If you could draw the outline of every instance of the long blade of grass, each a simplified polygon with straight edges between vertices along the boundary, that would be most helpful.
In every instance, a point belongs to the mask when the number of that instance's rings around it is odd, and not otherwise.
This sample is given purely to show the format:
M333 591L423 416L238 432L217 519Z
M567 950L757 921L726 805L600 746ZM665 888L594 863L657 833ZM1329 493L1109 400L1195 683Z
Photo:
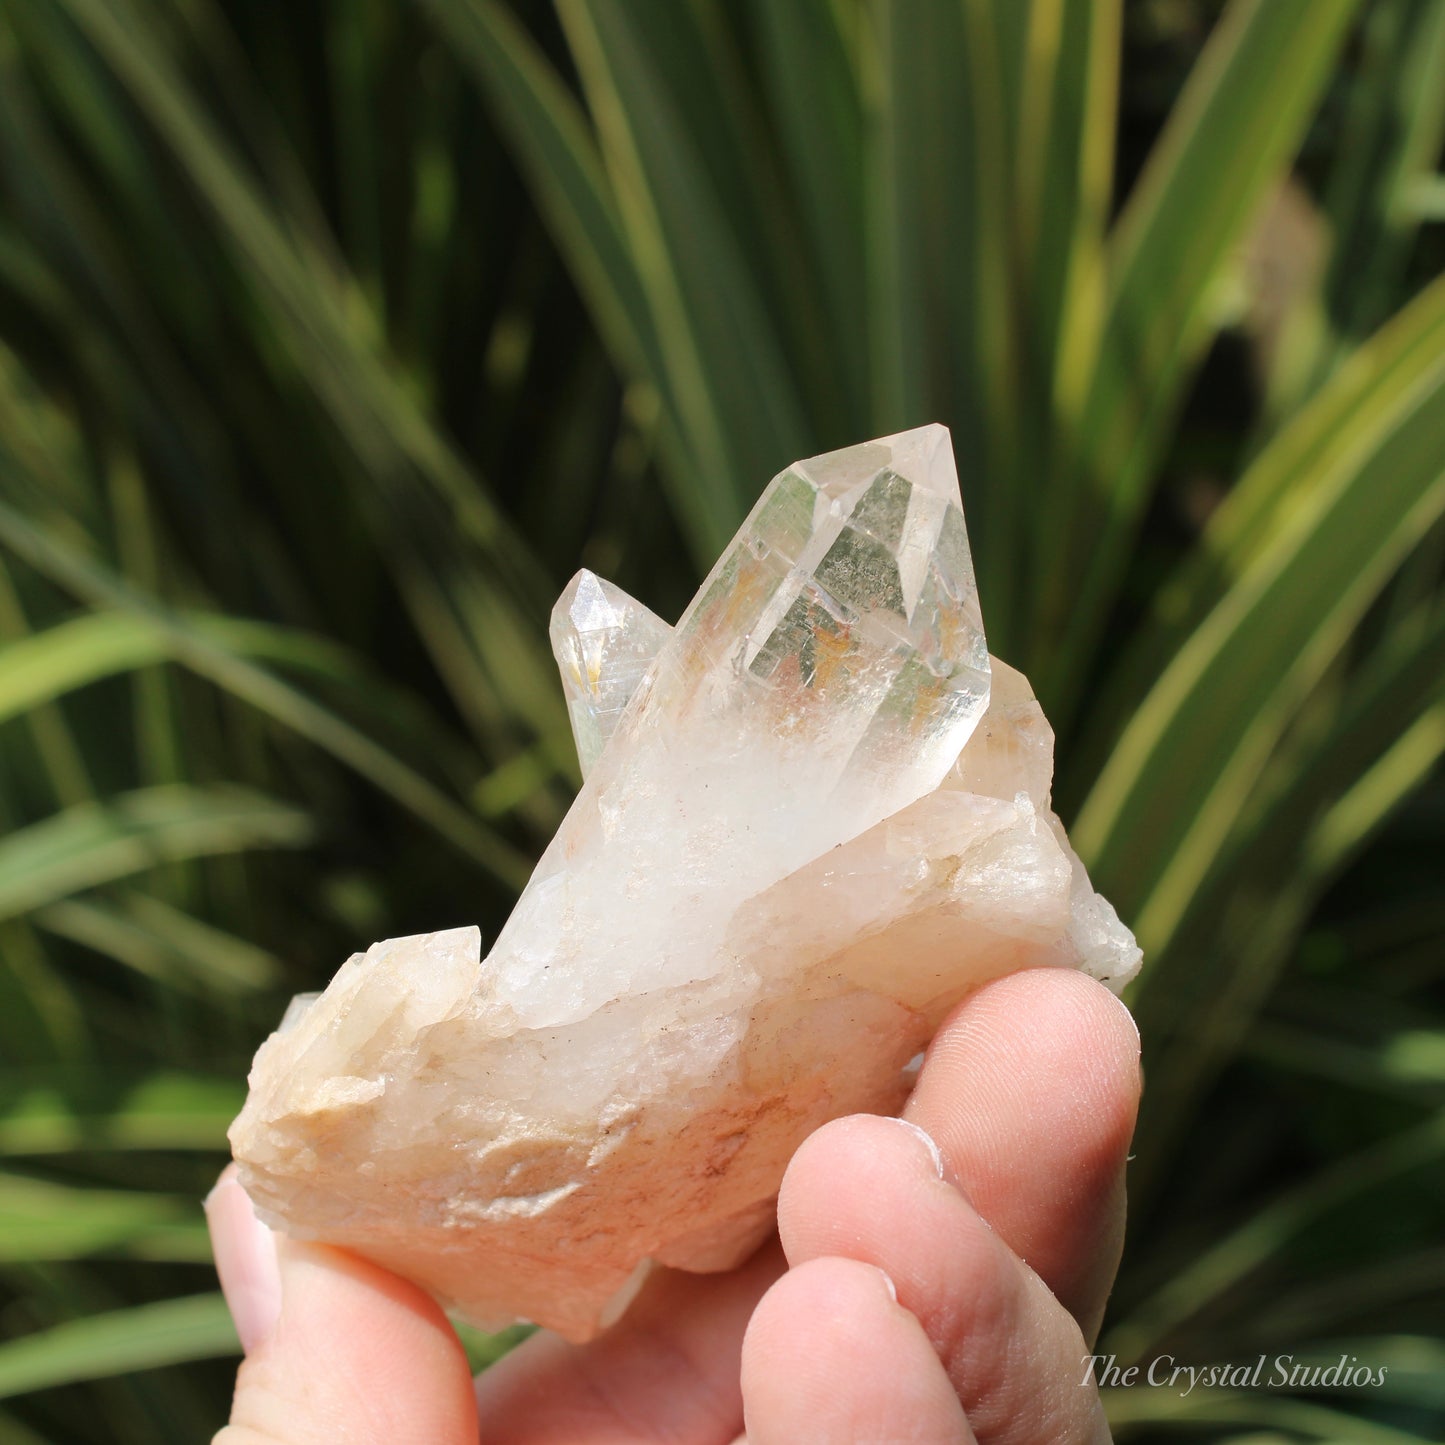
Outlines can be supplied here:
M0 15L0 153L18 183L12 204L29 248L42 253L25 257L32 273L22 291L57 331L70 336L84 335L103 377L124 397L121 409L141 417L147 430L171 438L177 451L194 456L216 476L224 465L224 443L207 424L203 393L143 301L108 235L116 220L92 194L59 138L46 125L19 47L4 22L32 24L58 18L47 7L37 6ZM183 288L189 273L174 262L175 228L156 225L167 209L155 196L148 174L132 162L123 167L140 184L119 191L138 211L123 218L152 247L150 253ZM73 113L78 120L91 123L113 151L116 138L127 145L127 129L94 115L96 88L82 76L64 87L67 94L85 100ZM57 496L76 506L89 503L79 472L68 466L55 467ZM144 376L169 404L163 409L148 405L145 389L134 384L134 376ZM11 433L24 423L13 415L6 420ZM14 390L19 377L7 376L4 391ZM15 407L22 417L38 409ZM33 271L44 266L42 285Z
M33 709L99 679L162 660L169 654L162 636L147 621L120 613L87 613L0 647L0 722Z
M1254 808L1242 818L1239 833L1215 861L1196 900L1191 921L1198 924L1201 913L1223 909L1227 896L1244 897L1256 889L1276 899L1291 889L1311 893L1343 863L1431 765L1441 699L1445 694L1445 616L1437 613L1421 627L1404 630L1351 672L1343 696L1331 696L1312 726L1310 737L1271 761ZM1171 990L1151 973L1143 981L1136 1001L1154 1007L1153 994L1167 995Z
M7 1445L53 1445L52 1441L47 1439L24 1423L10 1411L0 1411L0 1435L7 1441Z
M0 923L0 1054L8 1061L19 1064L61 1059L75 1065L90 1055L92 1043L90 1023L73 983L54 963L25 918L13 918Z
M427 475L456 507L456 518L481 541L503 544L512 555L495 557L500 576L524 582L530 562L529 552L509 530L483 489L466 474L388 371L377 349L364 302L349 291L350 279L336 268L335 258L309 249L280 224L155 41L157 31L137 22L127 3L104 5L93 0L57 0L128 90L224 227L223 234L264 294L278 303L270 314L285 324L299 354L315 364L308 374L326 389L325 398L347 433L360 438L362 425L372 428L363 445L365 454L384 444L383 428L410 450ZM375 408L372 418L354 411L358 404Z
M440 29L482 84L500 126L510 139L544 216L619 365L630 374L644 376L667 398L665 370L647 302L608 181L582 109L533 40L508 10L487 0L423 0Z
M82 593L100 601L119 601L124 605L75 616L0 649L0 722L35 709L102 678L185 658L177 651L175 630L188 631L218 651L257 664L271 664L329 687L376 719L408 734L437 761L461 755L463 747L438 726L437 721L366 668L350 651L323 637L244 618L200 612L172 612L156 603L143 589L133 588L73 555L72 580L88 576L91 585ZM546 782L546 776L533 771L538 787Z
M1439 0L1377 0L1364 11L1357 54L1343 96L1332 166L1324 188L1323 220L1328 226L1330 244L1325 274L1288 320L1267 374L1261 430L1266 435L1303 402L1364 337L1385 321L1406 285L1407 264L1424 217L1411 203L1412 194L1431 176L1445 137L1445 89L1438 81L1445 63L1445 5Z
M705 569L727 541L736 525L733 501L724 490L701 486L672 376L618 206L584 112L547 59L510 12L492 0L425 0L427 8L479 81L503 132L507 135L537 203L618 367L657 394L662 410L660 437L673 506L691 543L697 563Z
M1112 193L1123 16L1120 0L1034 0L1030 12L1018 147L1019 243L1028 280L1024 363L1031 397L1046 403L1067 435L1079 428L1089 367L1077 359L1094 355L1104 308L1106 230Z
M807 235L806 254L818 267L832 349L826 372L850 418L868 412L869 354L858 299L865 295L865 222L863 188L864 120L860 88L838 7L825 0L807 0L781 5L768 0L751 0L770 111L787 161L788 175Z
M1033 346L1045 361L1055 355L1063 297L1076 261L1073 253L1081 244L1096 248L1102 245L1112 185L1122 19L1119 0L1034 0L1027 6L1028 24L1020 91L1017 153L1018 237L1023 263L1035 278Z
M69 1067L61 1074L36 1069L0 1072L0 1155L15 1157L145 1150L225 1152L226 1131L243 1104L246 1091L241 1080L219 1080L172 1072L148 1074L137 1078L111 1069L97 1076Z
M1278 528L1257 544L1251 536L1239 578L1188 641L1136 712L1080 814L1075 839L1138 927L1146 949L1164 946L1239 816L1278 738L1301 698L1347 641L1355 624L1412 545L1424 535L1445 506L1445 357L1420 362L1415 384L1401 395L1397 377L1376 371L1369 386L1331 393L1335 405L1360 407L1354 447L1344 452L1305 449L1292 488L1305 504L1281 515ZM1255 466L1273 469L1272 447ZM1276 445L1297 448L1299 439L1285 436ZM1188 770L1175 765L1182 756L1193 760Z
M40 701L38 705L24 709L30 713L28 721L35 748L49 777L55 803L63 805L81 802L96 796L89 770L72 730L62 710L52 702ZM0 557L0 659L9 656L12 647L31 638L30 624L3 559ZM6 716L4 672L6 666L0 660L0 721Z
M1212 516L1198 548L1161 588L1106 697L1097 701L1101 720L1081 747L1085 757L1098 757L1119 725L1122 709L1132 707L1213 608L1299 512L1317 507L1318 473L1334 457L1359 453L1388 418L1406 411L1445 346L1445 282L1436 282L1415 298L1341 366L1325 389L1307 404L1257 457Z
M275 956L156 897L133 891L116 905L94 899L68 899L39 910L32 919L38 929L89 948L159 982L204 996L253 992L278 983L281 976L280 962Z
M616 0L559 0L558 7L588 100L628 241L646 290L663 355L671 372L698 485L716 491L727 502L730 532L769 476L809 450L810 436L778 331L752 277L747 273L732 225L650 62L634 15Z
M0 919L11 918L89 888L140 873L163 862L261 848L302 847L312 839L312 824L301 811L242 789L175 785L138 790L105 804L79 804L43 821L13 831L0 842Z
M158 532L142 474L130 456L122 456L108 469L108 493L115 531L117 556L122 574L144 591L154 593L162 587L159 558L165 544ZM132 704L140 782L148 784L184 781L185 766L181 727L164 667L155 664L136 668L131 680Z
M942 21L924 8L874 3L868 11L874 38L863 60L873 73L865 77L866 127L864 132L866 265L872 430L887 433L922 424L928 419L927 364L927 297L928 229L923 215L926 199L922 172L937 155L937 142L930 144L929 135L949 135L949 129L937 123L936 67L927 63L933 27Z
M1435 1246L1392 1253L1358 1267L1331 1271L1296 1288L1279 1291L1264 1305L1261 1321L1261 1335L1280 1340L1304 1340L1321 1329L1347 1328L1351 1320L1383 1317L1409 1299L1430 1299L1445 1291L1445 1247Z
M1322 816L1308 840L1306 868L1314 876L1329 876L1343 860L1354 855L1386 818L1428 778L1445 752L1445 703L1438 704L1414 720L1373 764Z
M1337 1207L1413 1169L1438 1161L1445 1146L1445 1117L1435 1117L1334 1162L1322 1172L1289 1189L1210 1246L1107 1332L1099 1348L1128 1363L1138 1359L1167 1333L1195 1315L1273 1257L1290 1238Z
M1301 1439L1323 1445L1431 1445L1428 1437L1374 1421L1332 1406L1298 1399L1273 1397L1263 1390L1243 1391L1197 1389L1184 1394L1182 1384L1173 1389L1112 1388L1102 1392L1110 1424L1127 1442L1136 1426L1212 1428L1210 1438L1222 1445L1289 1445ZM1222 1436L1217 1431L1228 1427L1252 1428L1248 1434Z
M1329 1036L1316 1029L1263 1021L1254 1028L1242 1052L1283 1071L1343 1083L1351 1088L1405 1098L1415 1103L1445 1104L1445 1040L1427 1030L1414 1034L1396 1030L1387 1037L1361 1044Z
M1334 337L1344 348L1356 343L1387 319L1422 218L1408 203L1413 189L1435 171L1445 139L1445 4L1438 0L1386 0L1371 6L1363 29L1360 68L1347 95L1347 108L1340 127L1340 150L1324 201L1335 237L1324 289Z
M1022 75L1023 6L1000 5L991 0L966 0L963 8L969 121L965 131L972 141L973 213L969 219L976 232L971 265L963 283L971 286L974 323L963 335L972 353L967 367L982 406L985 447L978 461L973 495L987 494L977 564L980 596L988 598L990 632L1003 653L1017 655L1020 609L1029 587L1021 528L1029 512L1035 476L1033 459L1019 447L1021 400L1027 381L1021 321L1025 312L1024 279L1020 265L1015 171ZM946 278L951 264L945 259L941 271Z
M859 47L864 110L867 344L872 370L872 432L887 432L942 417L952 429L980 588L995 644L1007 651L1016 616L1012 595L1018 579L1016 523L1021 512L1014 442L1018 385L1015 278L1011 264L1012 197L1009 185L1007 99L998 74L1000 40L994 11L986 4L911 6L876 3L865 8L866 39Z
M0 1398L189 1361L237 1355L240 1348L224 1300L219 1292L158 1302L69 1321L34 1334L0 1344Z
M172 1256L185 1261L209 1258L204 1223L194 1202L182 1198L141 1191L67 1186L0 1171L0 1265L70 1259L106 1252L140 1250L147 1258L159 1258L157 1251L173 1250Z
M836 353L828 324L848 316L829 316L819 282L817 259L798 244L799 220L791 178L785 176L778 147L769 131L752 74L738 46L737 30L728 0L628 0L615 11L624 21L632 56L655 87L656 99L676 121L671 128L684 138L698 177L704 179L764 314L776 322L777 348L788 357L787 375L823 435L847 434L856 421L832 374ZM617 71L624 87L635 70ZM809 64L827 63L827 51Z
M1003 295L1000 270L1009 272L1015 301L1001 316L1009 342L1005 352L995 342L978 358L986 376L995 376L991 354L1003 354L1016 378L1012 396L995 382L992 415L1010 418L1000 435L1002 454L990 466L999 476L1010 543L1002 560L979 579L992 635L1001 597L1006 628L996 644L1003 655L1025 656L1034 585L1035 546L1031 540L1055 434L1075 435L1083 400L1071 354L1096 350L1104 300L1104 240L1111 199L1122 20L1118 0L1034 0L1027 6L1004 2L993 13L1023 19L1019 77L1005 97L1015 115L1010 165L1013 219L1011 244L983 279L993 294ZM1075 394L1066 394L1061 377L1075 382Z
M1329 697L1307 738L1272 761L1257 790L1258 797L1202 883L1176 935L1177 944L1153 959L1136 989L1133 1004L1145 1035L1151 1039L1150 1086L1138 1126L1139 1162L1131 1173L1131 1197L1144 1204L1162 1183L1210 1081L1247 1042L1293 953L1299 935L1325 889L1436 764L1445 746L1445 617L1437 616L1427 628L1407 631L1353 673L1343 700Z
M396 756L292 686L226 646L238 629L228 621L198 624L169 613L0 503L0 540L72 593L101 606L122 610L150 627L164 641L167 655L338 758L433 827L503 881L519 888L530 874L530 862L511 845ZM254 640L268 635L268 630L255 624L239 624L239 637ZM271 632L271 646L279 639Z
M59 0L133 96L215 215L223 238L270 306L269 312L296 353L306 376L376 486L382 512L391 524L393 545L407 548L403 568L440 571L444 579L458 586L463 577L482 600L488 626L470 628L468 638L501 711L518 714L545 735L558 728L561 711L540 638L548 588L525 543L411 399L376 344L365 301L343 272L280 226L147 31L114 5L91 0ZM472 546L485 558L485 568L477 568Z
M1054 712L1074 706L1145 507L1166 429L1176 411L1185 381L1217 324L1211 309L1216 285L1260 203L1289 163L1328 81L1358 0L1233 0L1215 29L1110 239L1110 295L1097 351L1070 356L1070 363L1089 379L1060 378L1064 394L1084 395L1079 435L1060 438L1063 451L1042 508L1050 523L1040 534L1038 638L1045 669L1036 680Z
M1326 1370L1342 1357L1368 1363L1372 1379L1367 1385L1353 1387L1360 1396L1393 1404L1430 1407L1438 1411L1445 1403L1445 1343L1425 1334L1347 1335L1316 1346L1298 1356L1296 1363L1306 1369Z

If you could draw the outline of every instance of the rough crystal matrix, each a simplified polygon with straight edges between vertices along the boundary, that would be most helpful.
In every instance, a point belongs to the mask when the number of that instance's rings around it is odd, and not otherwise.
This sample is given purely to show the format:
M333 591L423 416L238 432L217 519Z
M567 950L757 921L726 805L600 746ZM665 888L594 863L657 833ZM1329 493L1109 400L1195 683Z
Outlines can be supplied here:
M349 959L320 997L298 999L256 1057L249 1100L230 1133L243 1182L265 1218L292 1234L348 1246L425 1285L456 1313L486 1327L528 1318L583 1340L618 1316L654 1263L707 1272L737 1265L769 1231L777 1188L791 1152L819 1124L850 1111L896 1111L910 1086L910 1065L952 1005L984 980L1032 964L1079 967L1117 987L1138 968L1135 941L1089 882L1049 805L1053 736L1022 675L987 656L948 432L934 425L797 463L772 482L674 630L601 578L581 572L558 602L551 630L586 781L487 958L475 928L387 941Z

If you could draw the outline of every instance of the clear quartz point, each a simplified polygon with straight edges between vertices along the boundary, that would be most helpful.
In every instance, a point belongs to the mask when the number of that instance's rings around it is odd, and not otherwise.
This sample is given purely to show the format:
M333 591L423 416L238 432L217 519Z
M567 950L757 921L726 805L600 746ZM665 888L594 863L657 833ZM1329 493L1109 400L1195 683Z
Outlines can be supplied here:
M554 607L549 630L553 653L558 665L582 773L585 779L606 746L625 707L672 631L662 619L613 584L584 569L572 579Z
M744 732L769 730L787 752L805 750L810 762L786 793L807 792L810 810L821 793L832 795L834 813L851 812L858 832L937 785L988 705L989 663L948 431L933 425L796 463L773 480L679 622L676 639L660 660L653 709L706 710L741 742Z

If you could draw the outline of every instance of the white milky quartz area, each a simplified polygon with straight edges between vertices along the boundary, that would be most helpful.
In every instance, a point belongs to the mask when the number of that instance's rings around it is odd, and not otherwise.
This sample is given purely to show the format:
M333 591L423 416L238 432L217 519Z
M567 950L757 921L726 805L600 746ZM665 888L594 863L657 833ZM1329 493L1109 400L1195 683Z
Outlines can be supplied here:
M773 481L674 629L603 579L581 572L556 606L551 631L586 781L489 954L475 927L382 942L346 961L322 995L300 997L256 1056L248 1101L230 1133L242 1180L264 1218L290 1234L349 1247L424 1285L456 1314L486 1328L529 1319L583 1341L618 1317L654 1265L713 1272L738 1265L771 1230L775 1197L790 1154L818 1125L849 1112L896 1112L910 1088L910 1066L955 1002L986 980L1031 965L1078 967L1117 989L1138 969L1135 940L1093 888L1050 807L1053 735L1023 676L987 654L948 432L934 425L796 463Z

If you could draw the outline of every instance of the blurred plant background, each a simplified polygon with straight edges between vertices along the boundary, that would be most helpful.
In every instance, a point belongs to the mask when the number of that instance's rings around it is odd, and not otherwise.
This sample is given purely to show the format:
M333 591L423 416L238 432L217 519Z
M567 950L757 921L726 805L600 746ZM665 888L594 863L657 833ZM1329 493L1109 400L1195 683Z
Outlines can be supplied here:
M543 626L552 597L583 562L673 617L763 484L791 459L937 418L953 428L992 650L1028 671L1059 732L1058 802L1101 887L1140 933L1148 965L1135 990L1149 1082L1133 1168L1131 1240L1102 1349L1132 1359L1358 1361L1389 1370L1380 1389L1114 1393L1120 1440L1423 1442L1445 1433L1445 877L1445 225L1445 3L1439 0L353 0L0 0L0 1441L139 1442L203 1439L224 1417L236 1347L210 1272L198 1203L219 1169L250 1054L285 1002L376 937L477 921L494 933L577 781Z

